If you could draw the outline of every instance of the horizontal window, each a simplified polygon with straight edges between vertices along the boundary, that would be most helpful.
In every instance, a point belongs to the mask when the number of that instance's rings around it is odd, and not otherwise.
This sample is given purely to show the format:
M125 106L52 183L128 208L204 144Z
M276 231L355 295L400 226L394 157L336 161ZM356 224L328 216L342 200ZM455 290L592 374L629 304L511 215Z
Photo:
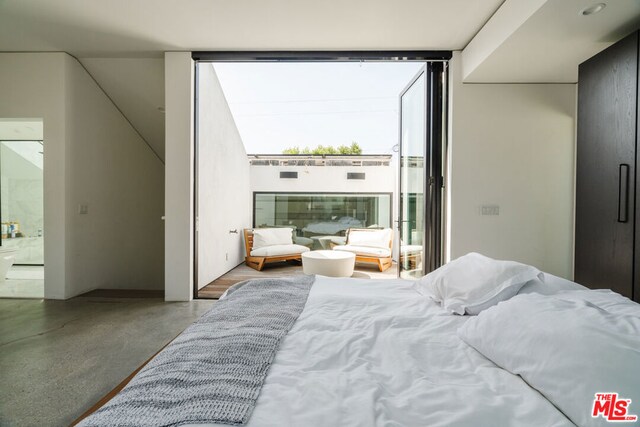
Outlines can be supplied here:
M283 171L281 173L280 171L280 176L281 180L283 178L296 179L298 178L298 172L288 171Z
M350 180L364 180L365 178L365 173L362 173L351 172L347 173L347 179Z
M296 235L301 237L326 236L344 236L348 228L375 228L380 227L388 229L391 225L391 193L370 194L314 193L254 193L254 227L279 227L288 226L294 228Z

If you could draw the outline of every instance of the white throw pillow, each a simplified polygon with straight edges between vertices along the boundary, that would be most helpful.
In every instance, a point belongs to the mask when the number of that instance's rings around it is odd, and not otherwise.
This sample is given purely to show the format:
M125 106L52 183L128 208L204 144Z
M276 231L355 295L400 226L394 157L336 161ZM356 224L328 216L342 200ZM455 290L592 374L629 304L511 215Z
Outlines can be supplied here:
M512 261L500 261L492 259L477 253L469 253L445 265L423 277L416 283L415 288L418 292L433 299L441 304L449 312L461 315L466 314L475 315L488 308L512 297L528 282L534 280L541 280L542 272L531 266Z
M251 256L262 257L267 257L287 255L294 255L301 254L310 250L308 247L296 244L291 245L273 245L251 250Z
M257 249L274 245L289 245L293 244L293 228L264 228L262 229L254 229L253 234L253 245L252 249Z
M515 375L521 376L531 387L535 388L577 425L582 426L610 425L600 414L592 418L596 393L618 393L618 400L631 399L627 414L640 416L640 305L610 291L573 290L549 296L535 293L519 295L484 312L466 322L458 331L459 337L497 365Z
M391 229L383 229L381 230L354 230L349 232L348 239L348 244L354 246L361 246L379 248L389 248L391 236Z

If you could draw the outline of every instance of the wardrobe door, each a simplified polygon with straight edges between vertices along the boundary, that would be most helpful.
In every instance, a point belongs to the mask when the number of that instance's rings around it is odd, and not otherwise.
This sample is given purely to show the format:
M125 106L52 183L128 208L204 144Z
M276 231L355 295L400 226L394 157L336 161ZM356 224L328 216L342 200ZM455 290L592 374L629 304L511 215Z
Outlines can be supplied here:
M579 66L576 186L575 273L575 281L591 288L608 288L632 298L634 253L634 220L636 120L638 49L638 34L634 33Z

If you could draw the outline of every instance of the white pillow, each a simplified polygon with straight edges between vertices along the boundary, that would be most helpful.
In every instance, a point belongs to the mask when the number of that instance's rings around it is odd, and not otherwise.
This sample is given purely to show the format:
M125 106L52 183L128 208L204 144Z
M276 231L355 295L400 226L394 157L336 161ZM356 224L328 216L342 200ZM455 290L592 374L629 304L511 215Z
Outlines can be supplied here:
M602 416L592 417L596 393L618 393L618 400L631 399L628 415L640 415L640 305L612 292L598 292L586 290L573 290L547 296L535 293L519 295L488 310L466 322L458 331L459 337L497 365L510 372L521 377L557 407L577 425L584 426L609 425Z
M254 229L253 234L253 245L252 250L275 245L289 245L293 244L293 228L263 228L261 229Z
M381 230L354 230L349 232L348 239L348 244L354 246L360 246L380 248L389 248L391 236L391 229L383 229Z
M576 290L587 290L587 288L579 284L557 276L544 272L541 280L539 280L529 282L519 290L518 294L535 293L546 295L552 295L563 291Z
M449 312L461 315L466 314L477 314L501 301L507 300L517 294L520 289L528 282L534 280L541 280L543 274L534 267L512 261L500 261L489 258L477 253L469 253L445 265L423 277L416 283L415 288L418 292L433 299L438 302Z

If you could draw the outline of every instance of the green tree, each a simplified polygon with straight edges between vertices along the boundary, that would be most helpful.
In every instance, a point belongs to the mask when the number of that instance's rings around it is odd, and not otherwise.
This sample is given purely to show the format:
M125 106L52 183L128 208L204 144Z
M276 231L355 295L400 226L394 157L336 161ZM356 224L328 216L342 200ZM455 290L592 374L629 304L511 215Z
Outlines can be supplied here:
M282 154L296 154L319 155L334 155L338 154L343 155L357 155L362 154L362 150L357 142L353 141L350 146L342 145L337 147L320 145L314 148L305 147L301 149L297 146L291 147L283 150Z
M290 155L301 154L301 151L299 147L297 146L293 146L295 147L286 148L288 149L283 150L282 154L288 154Z
M352 141L351 147L351 154L362 154L362 149L356 141Z
M346 155L351 154L351 149L349 146L343 145L341 145L337 147L337 149L340 155L341 154Z

